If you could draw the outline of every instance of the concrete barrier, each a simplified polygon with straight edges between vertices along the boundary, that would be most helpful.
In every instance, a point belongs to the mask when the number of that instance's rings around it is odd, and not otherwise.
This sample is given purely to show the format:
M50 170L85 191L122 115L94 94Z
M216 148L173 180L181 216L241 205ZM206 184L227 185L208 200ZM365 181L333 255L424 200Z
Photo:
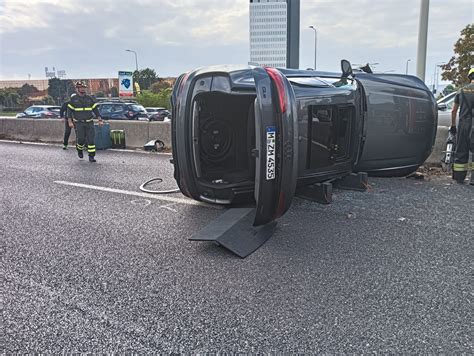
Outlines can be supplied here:
M0 118L0 138L24 141L36 141L45 142L62 143L64 132L64 122L59 119L28 119L6 118ZM149 141L153 139L161 139L169 149L171 146L171 122L150 122L140 121L108 120L111 130L119 129L125 131L126 141L127 148L141 148ZM75 138L74 129L70 139L71 144Z
M438 126L437 133L433 150L431 154L425 162L425 164L432 165L440 165L442 156L443 156L443 152L446 148L446 142L448 135L449 128L444 126Z
M150 122L149 129L149 140L159 139L165 143L166 147L171 147L171 124L168 122Z
M0 138L4 138L17 140L51 142L61 143L63 138L64 130L64 121L57 119L30 119L0 118ZM119 129L125 131L127 148L142 148L144 144L151 140L158 139L162 140L169 149L171 146L171 122L149 122L141 121L109 120L110 130ZM425 163L432 165L440 165L440 161L444 150L448 133L448 127L440 126L439 125L433 151ZM70 141L74 140L75 136L73 131Z

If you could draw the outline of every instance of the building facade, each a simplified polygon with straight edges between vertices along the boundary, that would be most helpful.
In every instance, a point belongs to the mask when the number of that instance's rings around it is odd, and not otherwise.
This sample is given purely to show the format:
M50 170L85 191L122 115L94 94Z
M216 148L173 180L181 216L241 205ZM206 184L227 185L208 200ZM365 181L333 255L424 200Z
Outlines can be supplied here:
M250 0L249 16L250 32L250 62L273 67L290 68L299 68L299 62L300 0Z

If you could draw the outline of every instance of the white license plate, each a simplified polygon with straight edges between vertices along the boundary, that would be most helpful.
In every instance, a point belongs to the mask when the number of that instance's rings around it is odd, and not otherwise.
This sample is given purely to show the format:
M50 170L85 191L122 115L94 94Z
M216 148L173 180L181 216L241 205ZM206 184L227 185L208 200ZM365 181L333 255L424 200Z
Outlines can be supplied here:
M276 129L274 126L266 127L266 153L267 151L266 158L266 180L271 180L275 179L276 162L275 161L276 137Z

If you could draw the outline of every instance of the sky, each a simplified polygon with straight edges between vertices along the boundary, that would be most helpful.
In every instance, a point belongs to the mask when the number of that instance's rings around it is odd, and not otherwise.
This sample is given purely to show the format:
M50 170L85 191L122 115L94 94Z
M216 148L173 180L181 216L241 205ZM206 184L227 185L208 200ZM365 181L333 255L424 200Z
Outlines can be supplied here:
M249 0L0 0L0 79L45 79L44 67L65 70L68 78L93 78L116 77L119 70L135 70L135 55L125 49L136 50L139 68L152 67L161 77L174 76L198 67L217 64L246 64L249 60ZM319 70L339 71L341 59L347 59L354 63L380 63L375 66L376 71L405 73L408 59L409 74L416 73L416 59L420 0L301 0L300 51L300 68L314 67L314 33L308 26L316 26L318 33L317 60ZM474 21L474 0L430 0L426 76L426 84L432 83L435 65L449 60L453 54L453 47L464 27Z

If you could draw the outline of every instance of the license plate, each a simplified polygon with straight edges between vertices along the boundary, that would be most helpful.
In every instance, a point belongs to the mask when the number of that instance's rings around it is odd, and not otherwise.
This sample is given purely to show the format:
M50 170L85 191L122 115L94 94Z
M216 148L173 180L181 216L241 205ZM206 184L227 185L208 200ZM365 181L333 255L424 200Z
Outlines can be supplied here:
M275 174L276 164L275 159L276 137L276 129L274 126L266 127L266 180L271 180L275 179Z

